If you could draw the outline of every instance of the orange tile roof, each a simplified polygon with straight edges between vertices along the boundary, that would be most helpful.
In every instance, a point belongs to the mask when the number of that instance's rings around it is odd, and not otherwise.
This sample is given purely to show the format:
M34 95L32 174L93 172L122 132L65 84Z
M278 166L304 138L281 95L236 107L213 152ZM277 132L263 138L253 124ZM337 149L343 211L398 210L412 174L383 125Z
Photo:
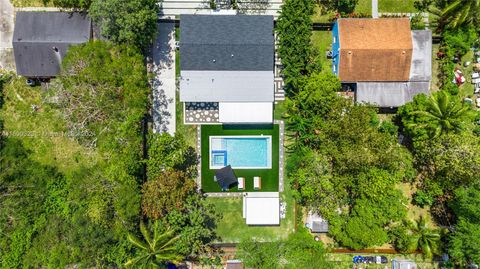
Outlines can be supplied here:
M410 22L408 18L387 18L383 19L338 19L340 50L339 77L343 82L369 81L408 81L409 77L412 54L413 49Z

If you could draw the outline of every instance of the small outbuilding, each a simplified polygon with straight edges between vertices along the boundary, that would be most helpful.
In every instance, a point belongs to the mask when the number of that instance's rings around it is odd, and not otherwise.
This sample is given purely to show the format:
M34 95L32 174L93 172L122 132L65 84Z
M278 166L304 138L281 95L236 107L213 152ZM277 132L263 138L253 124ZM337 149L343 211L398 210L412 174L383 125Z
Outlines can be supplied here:
M415 262L409 260L399 259L393 259L392 262L392 269L416 269L418 268Z
M248 192L244 194L243 201L243 216L246 220L246 224L249 225L275 226L280 224L280 200L278 192Z
M75 45L88 42L92 36L92 26L91 19L84 14L75 12L71 13L63 12L17 12L12 43L14 54L17 74L23 76L33 78L47 78L57 76L61 67L61 63L71 45Z

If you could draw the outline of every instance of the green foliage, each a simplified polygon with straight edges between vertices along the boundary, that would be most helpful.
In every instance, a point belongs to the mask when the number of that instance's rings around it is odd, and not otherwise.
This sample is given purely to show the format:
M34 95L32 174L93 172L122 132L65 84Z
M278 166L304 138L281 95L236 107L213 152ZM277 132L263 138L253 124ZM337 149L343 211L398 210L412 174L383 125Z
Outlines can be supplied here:
M472 24L476 26L479 26L478 14L480 11L480 2L476 0L457 0L453 1L450 1L446 7L442 10L441 15L441 19L444 24L451 28L455 29L460 27L460 26Z
M422 182L424 191L428 191L432 188L436 192L437 184L444 191L451 192L456 188L460 186L467 186L476 180L480 171L480 138L468 132L464 132L459 134L451 134L442 136L436 139L421 141L415 143L414 148L415 163L419 172L423 175L424 181Z
M293 137L295 142L292 147L296 149L303 146L308 146L312 148L318 148L319 138L319 129L324 118L336 105L339 98L336 93L341 87L341 83L335 75L329 73L311 74L304 85L295 96L286 100L287 111L285 116L287 123L287 128Z
M170 227L178 232L179 236L179 240L176 246L179 252L188 257L195 258L209 257L214 254L214 250L211 247L211 242L217 238L217 236L215 232L217 219L220 218L213 205L208 203L202 195L197 193L186 198L184 202L184 210L172 210L166 217L166 221Z
M402 203L405 203L406 201L401 192L395 189L390 189L390 195L385 199L373 201L366 199L357 199L350 213L345 213L332 219L329 233L339 242L344 246L354 249L362 249L374 246L380 246L389 241L389 237L385 227L394 222L402 220L406 214L406 210Z
M415 222L411 227L411 237L409 243L408 250L412 251L415 250L421 250L424 257L428 258L432 258L434 254L440 254L440 245L441 235L437 230L433 230L427 227L426 220L424 217L420 217L420 219Z
M157 23L159 8L156 0L93 0L89 10L89 15L98 25L100 29L101 35L118 44L126 44L129 46L135 46L141 50L146 51L153 41L155 37L157 29Z
M298 232L290 234L287 239L274 242L256 242L251 240L243 241L238 245L238 255L247 267L252 268L330 268L331 265L325 259L326 251L321 241L315 241L311 235L304 229L300 229Z
M60 85L54 87L53 94L60 97L60 106L67 120L67 127L75 134L75 138L85 145L93 145L97 143L111 146L119 141L104 141L105 137L117 132L129 133L136 137L135 131L140 131L140 122L147 108L147 97L149 92L147 76L142 56L135 51L124 46L114 46L106 42L96 41L70 48L69 52L63 62L63 68L60 77Z
M433 205L434 201L434 197L431 196L430 193L420 190L418 190L414 195L414 200L415 204L423 208L426 206L430 206Z
M178 263L182 261L182 256L176 253L174 245L179 238L174 236L174 231L172 230L162 228L159 221L155 221L151 226L152 231L150 231L142 221L140 224L140 230L142 237L137 237L136 235L129 233L127 238L130 242L138 251L137 256L129 260L125 263L125 267L129 267L137 265L141 268L166 268L166 262Z
M68 9L72 9L84 11L88 10L92 2L92 0L43 0L43 4L46 5L49 3L51 3L56 7Z
M153 218L160 218L167 225L178 233L179 238L175 246L178 252L185 256L196 259L203 259L209 262L212 261L204 258L211 255L213 251L209 244L217 237L215 233L216 221L219 217L212 205L207 203L202 195L197 192L197 187L193 179L196 175L198 159L194 149L187 144L183 136L177 134L173 137L168 134L150 134L147 165L147 175L149 180L144 184L142 202L143 213L147 216Z
M314 11L314 2L309 0L287 0L282 4L282 9L276 24L276 30L279 40L279 46L278 50L279 56L282 60L283 68L282 72L284 79L287 95L292 96L300 89L306 76L319 69L320 64L315 60L316 55L312 49L311 42L311 17Z
M463 103L459 96L453 96L445 91L439 91L428 97L424 95L417 95L412 102L408 103L399 109L398 114L401 119L405 132L409 136L414 140L420 140L436 138L442 135L454 132L458 133L465 129L468 125L472 123L474 114L470 106Z
M454 227L452 232L449 237L448 252L450 256L458 266L465 266L471 263L480 264L480 258L480 191L477 183L471 186L458 188L455 192L455 200L451 203L451 207L456 215L458 220Z
M186 177L184 173L170 170L169 169L156 178L151 179L143 184L142 191L142 210L144 215L153 219L158 219L164 216L174 210L184 210L184 202L189 195L194 195L196 189L196 185L194 181Z
M193 148L187 145L185 138L180 134L172 136L167 133L161 134L152 134L149 138L149 147L148 151L149 157L147 164L148 167L147 172L148 178L152 179L161 175L165 169L172 168L176 170L184 172L189 178L194 178L197 173L198 158Z

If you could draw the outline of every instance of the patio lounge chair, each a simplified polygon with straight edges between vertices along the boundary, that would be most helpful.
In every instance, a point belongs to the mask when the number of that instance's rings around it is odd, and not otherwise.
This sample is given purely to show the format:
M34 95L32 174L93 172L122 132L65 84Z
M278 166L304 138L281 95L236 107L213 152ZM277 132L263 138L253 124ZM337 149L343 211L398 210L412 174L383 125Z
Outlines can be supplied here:
M255 178L254 176L254 189L256 190L260 190L261 188L261 177L256 176Z
M244 190L245 186L245 178L243 177L239 177L238 180L238 190Z

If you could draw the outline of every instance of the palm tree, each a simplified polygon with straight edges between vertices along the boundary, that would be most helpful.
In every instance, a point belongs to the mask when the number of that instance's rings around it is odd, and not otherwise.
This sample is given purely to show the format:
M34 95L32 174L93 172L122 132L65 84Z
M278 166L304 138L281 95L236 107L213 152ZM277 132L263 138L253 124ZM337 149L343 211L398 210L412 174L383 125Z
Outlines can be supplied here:
M415 122L412 127L425 128L429 131L430 137L435 138L444 133L448 133L454 131L459 131L463 129L464 123L469 121L473 117L473 112L470 107L463 104L459 97L451 95L445 91L440 91L435 93L428 99L424 109L415 111L412 113L415 115L420 116L419 121Z
M164 268L166 262L178 263L182 260L182 256L176 253L175 243L179 238L174 236L174 231L169 229L159 234L160 229L158 220L153 224L153 238L151 233L142 221L140 224L140 230L143 238L139 238L129 232L128 239L139 251L137 257L129 260L124 264L127 267L137 265L141 268Z
M443 22L452 27L452 28L456 28L460 26L472 23L472 22L476 24L478 23L477 17L480 12L480 0L455 0L443 9L440 14Z
M422 216L411 226L412 236L409 241L408 251L422 250L423 255L427 258L431 258L435 254L439 253L439 246L441 237L438 231L428 228L426 224L426 219Z

